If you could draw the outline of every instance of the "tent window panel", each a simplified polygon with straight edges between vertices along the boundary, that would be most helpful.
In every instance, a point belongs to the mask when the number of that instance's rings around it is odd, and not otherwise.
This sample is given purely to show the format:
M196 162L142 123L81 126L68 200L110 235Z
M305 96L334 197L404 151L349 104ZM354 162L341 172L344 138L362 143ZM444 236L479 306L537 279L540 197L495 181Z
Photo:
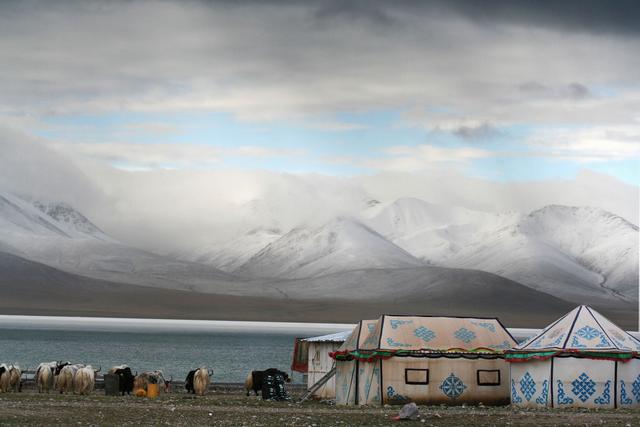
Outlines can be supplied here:
M477 370L477 381L478 385L483 386L500 386L501 382L500 370Z
M408 384L421 385L425 385L429 384L429 369L423 369L405 368L405 383Z

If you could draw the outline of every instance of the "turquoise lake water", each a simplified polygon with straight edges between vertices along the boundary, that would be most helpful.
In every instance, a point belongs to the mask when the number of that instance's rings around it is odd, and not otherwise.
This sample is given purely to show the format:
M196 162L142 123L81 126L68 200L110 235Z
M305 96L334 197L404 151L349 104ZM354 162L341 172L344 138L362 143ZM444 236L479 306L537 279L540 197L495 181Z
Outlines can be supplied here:
M34 369L40 362L60 360L101 366L103 372L113 365L126 364L136 371L161 369L167 378L184 379L189 370L204 365L214 369L213 382L243 382L249 371L274 367L289 372L291 363L294 337L304 335L289 333L217 332L131 332L83 331L23 329L0 329L0 363L17 363L23 369ZM298 373L293 377L294 382L300 382L303 378Z

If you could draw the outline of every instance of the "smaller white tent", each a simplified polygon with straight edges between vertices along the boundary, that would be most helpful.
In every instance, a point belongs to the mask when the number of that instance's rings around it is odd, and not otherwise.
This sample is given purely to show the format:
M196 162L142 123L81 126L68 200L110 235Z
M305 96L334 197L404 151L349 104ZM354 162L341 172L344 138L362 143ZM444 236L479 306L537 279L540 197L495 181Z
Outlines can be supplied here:
M524 343L507 352L505 359L511 363L511 400L514 405L533 407L580 407L597 408L640 407L640 341L614 324L595 310L587 306L579 306Z
M301 340L308 343L308 357L307 380L309 390L335 367L335 361L331 358L329 354L336 351L345 341L351 333L351 331L345 331L332 334L308 338ZM335 398L335 376L333 376L323 385L313 393L314 397L322 399L331 399Z

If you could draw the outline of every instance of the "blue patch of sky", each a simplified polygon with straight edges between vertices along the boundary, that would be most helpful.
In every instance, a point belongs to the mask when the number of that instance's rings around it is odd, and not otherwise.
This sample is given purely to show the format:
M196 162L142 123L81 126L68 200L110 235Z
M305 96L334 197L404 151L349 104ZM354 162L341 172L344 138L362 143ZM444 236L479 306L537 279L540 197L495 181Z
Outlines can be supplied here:
M502 181L571 178L586 166L592 169L607 173L634 184L640 183L637 161L580 164L569 160L528 156L537 149L522 143L536 128L529 125L511 125L479 138L467 139L445 132L431 131L403 124L401 111L369 111L365 112L344 112L305 123L285 121L262 123L240 122L228 113L145 113L127 112L98 115L53 116L44 120L44 124L36 133L42 137L65 141L97 143L120 142L147 144L163 143L168 144L190 143L229 148L252 146L281 150L285 153L290 149L291 155L257 157L232 155L226 157L219 167L239 169L261 169L297 173L319 173L335 175L354 175L373 171L359 164L357 160L380 159L387 157L385 149L394 146L414 146L425 143L440 147L453 148L471 147L496 152L509 152L509 155L472 160L468 164L468 173L483 178ZM352 125L352 129L340 130L321 127L330 122ZM116 167L135 169L137 165L117 164Z

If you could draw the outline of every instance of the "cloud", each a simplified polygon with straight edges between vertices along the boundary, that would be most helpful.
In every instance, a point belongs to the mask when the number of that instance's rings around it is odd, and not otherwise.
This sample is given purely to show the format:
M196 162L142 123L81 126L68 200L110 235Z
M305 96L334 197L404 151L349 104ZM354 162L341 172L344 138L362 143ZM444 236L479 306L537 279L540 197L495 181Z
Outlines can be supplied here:
M70 143L58 142L51 145L61 152L74 153L71 155L83 161L99 162L119 168L129 170L176 169L209 169L221 166L225 159L231 156L253 158L284 157L299 157L304 155L304 149L282 149L258 146L222 147L218 146L186 143L150 143L146 144L125 142L95 143Z
M639 38L635 32L588 32L586 23L600 20L610 22L602 27L610 28L621 7L613 7L600 18L589 10L603 10L601 2L573 8L549 4L549 9L561 11L560 17L529 7L527 2L497 2L491 13L480 12L474 2L437 2L427 7L419 3L355 2L296 3L228 2L109 2L61 2L45 7L36 3L2 3L0 18L0 100L5 114L66 114L113 111L225 111L247 121L287 120L339 112L445 105L473 119L499 123L501 106L520 119L539 120L538 115L552 116L567 106L549 101L543 111L526 107L530 99L514 87L531 80L557 91L564 86L568 100L585 100L586 88L611 84L628 84L637 80ZM583 22L579 32L571 25L536 25L545 22ZM616 96L606 108L624 111ZM631 19L637 7L621 18Z

